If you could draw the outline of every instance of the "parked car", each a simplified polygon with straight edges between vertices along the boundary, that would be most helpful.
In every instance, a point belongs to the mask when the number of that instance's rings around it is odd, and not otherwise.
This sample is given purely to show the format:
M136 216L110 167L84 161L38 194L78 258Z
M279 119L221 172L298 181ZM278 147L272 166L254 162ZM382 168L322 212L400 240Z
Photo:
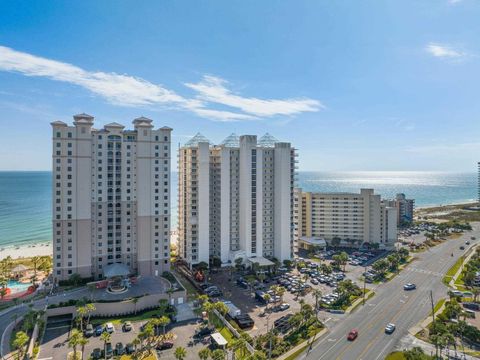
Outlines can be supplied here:
M465 250L465 247L463 245L458 248L461 250Z
M99 348L94 348L93 352L92 350L91 358L94 360L98 360L102 358L103 357L102 350Z
M132 326L131 322L129 321L127 321L123 323L122 328L124 332L126 332L131 331L133 327Z
M103 329L102 325L97 325L95 328L95 336L99 336L103 333L104 329Z
M109 322L105 324L105 331L111 334L112 333L113 333L115 329L113 323Z
M385 328L385 333L390 334L392 334L395 330L396 328L394 324L393 323L389 323Z
M358 336L358 331L359 330L353 329L348 333L347 338L350 341L354 341Z
M403 288L407 291L416 289L416 285L412 283L408 283L406 284L405 284Z
M174 343L170 341L165 341L157 345L156 349L161 351L162 350L171 349L174 345Z
M135 349L134 345L132 343L128 343L125 348L127 354L131 354L134 353Z
M195 338L199 338L212 334L215 330L215 328L203 327L197 330L196 331L194 336Z
M118 355L123 355L125 353L125 349L124 345L120 342L118 342L117 344L116 342L115 349L115 353L118 357Z
M234 319L238 326L242 329L251 328L254 326L254 322L252 318L247 314L243 314L238 316Z
M112 358L113 356L113 350L112 345L109 341L107 344L106 342L105 349L105 358Z
M287 303L282 303L279 307L280 310L282 311L286 310L290 308L290 305Z
M479 311L480 309L480 304L471 302L465 302L461 304L463 305L464 308L472 310L477 311Z
M84 333L85 337L90 337L94 335L94 329L92 324L87 324L86 329L85 327Z

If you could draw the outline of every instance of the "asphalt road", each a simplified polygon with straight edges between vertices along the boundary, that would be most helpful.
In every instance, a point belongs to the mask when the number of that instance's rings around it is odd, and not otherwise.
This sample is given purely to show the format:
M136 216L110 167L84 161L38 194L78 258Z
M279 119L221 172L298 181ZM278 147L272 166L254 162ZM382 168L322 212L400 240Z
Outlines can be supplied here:
M431 310L430 295L432 289L435 304L441 297L446 296L447 288L442 282L443 275L465 251L460 251L458 247L473 236L480 240L480 229L479 224L473 224L473 231L465 233L461 238L449 240L427 251L414 255L418 258L407 266L402 272L389 282L377 287L375 296L367 301L366 305L358 309L354 313L335 323L328 333L316 343L311 351L301 355L299 359L332 360L377 360L384 359L387 354L393 351L402 338L408 334L408 330L429 315ZM355 341L350 341L346 339L348 332L354 328L358 329L359 335ZM389 323L393 323L397 326L395 332L390 335L384 334L384 328ZM413 291L403 291L403 285L409 282L415 283L418 288Z
M0 334L2 334L1 338L0 351L0 355L5 356L8 349L8 343L7 338L4 334L5 330L14 320L14 315L16 314L18 318L26 314L29 309L28 304L22 304L15 307L8 308L0 313ZM80 288L66 293L62 293L54 296L49 297L48 300L44 298L33 302L34 309L44 309L46 304L54 304L72 299L78 299L84 296L88 296L88 289L84 288Z

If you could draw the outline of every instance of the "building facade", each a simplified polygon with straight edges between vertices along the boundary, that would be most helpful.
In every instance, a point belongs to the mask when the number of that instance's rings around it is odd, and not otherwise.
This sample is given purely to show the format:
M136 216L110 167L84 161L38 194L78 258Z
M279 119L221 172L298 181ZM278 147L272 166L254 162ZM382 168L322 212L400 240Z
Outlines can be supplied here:
M293 224L293 209L296 153L289 143L280 142L268 134L259 139L253 135L238 136L233 134L228 137L219 145L212 145L202 134L198 134L179 149L179 193L178 233L179 254L190 266L217 258L223 264L232 263L236 257L248 258L275 258L281 261L292 257L294 231Z
M415 200L406 198L405 194L399 192L393 201L394 206L397 208L397 221L399 226L411 224L413 221L414 216Z
M345 246L360 246L365 243L373 244L378 243L381 248L391 248L397 240L397 210L381 199L380 195L374 194L374 189L361 189L360 193L332 193L304 192L300 189L295 190L297 206L295 210L296 236L299 247L308 248L324 242L331 244L336 242Z
M158 275L169 269L170 249L170 174L171 128L153 129L152 120L142 117L133 120L134 130L125 130L123 125L116 123L107 124L101 129L93 129L94 118L86 114L75 115L72 127L61 121L52 122L53 162L52 166L53 180L53 256L54 276L58 281L67 279L74 273L86 278L102 279L104 267L118 262L127 266L132 274L149 275Z

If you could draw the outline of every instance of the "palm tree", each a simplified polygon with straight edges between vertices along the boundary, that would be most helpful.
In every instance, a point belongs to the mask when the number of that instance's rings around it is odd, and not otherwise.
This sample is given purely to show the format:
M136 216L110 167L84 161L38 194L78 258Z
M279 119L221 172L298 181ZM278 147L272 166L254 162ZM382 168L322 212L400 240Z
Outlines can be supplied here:
M141 341L138 336L136 337L132 340L132 344L134 345L135 353L137 350L137 346L141 344Z
M80 328L83 333L83 320L86 315L88 311L86 307L87 306L80 306L76 308L77 312L77 315L79 319L80 327Z
M79 341L78 343L81 347L81 351L82 355L81 356L82 360L83 360L84 351L85 347L88 343L89 341L86 337L82 336Z
M37 269L40 262L43 261L42 257L38 256L33 256L31 259L32 265L33 263L34 276L36 279L37 275Z
M177 360L183 360L187 356L187 352L185 348L181 347L177 347L174 352L174 355Z
M229 343L229 347L232 349L233 357L234 359L237 352L240 356L240 360L244 358L248 350L247 349L247 339L244 337L240 336L239 338L235 339Z
M70 334L70 336L68 340L68 347L73 348L73 359L75 360L79 359L77 357L77 347L80 343L80 342L83 337L82 333L77 330L78 329L73 329Z
M91 313L95 311L96 309L95 305L93 303L89 303L85 305L85 306L88 316L87 320L87 324L89 324L91 315Z
M211 312L212 312L214 308L214 304L209 301L206 301L206 302L202 304L202 310L206 312L207 314L208 325L210 326L210 322Z
M137 304L139 300L139 298L135 297L133 298L131 299L133 300L131 300L134 305L134 313L136 316L137 310Z
M313 295L315 299L315 305L316 315L318 319L319 304L319 300L322 296L323 295L321 290L319 289L314 289L313 291Z
M166 316L161 316L158 320L158 325L162 327L163 329L163 334L165 338L165 332L166 334L165 328L170 324L171 320Z
M268 307L271 299L271 295L267 293L265 293L263 297L266 303L266 306L265 311L268 311Z
M104 356L106 360L107 358L106 349L106 345L111 339L111 335L107 332L103 332L100 337L101 341L105 342L104 343Z
M206 347L207 348L202 348L198 353L198 357L202 360L206 360L210 357L211 353L211 351Z
M24 332L22 331L18 331L12 344L14 349L18 350L18 357L19 359L23 359L25 351L25 345L28 343L29 339L28 335Z
M225 303L220 301L218 303L217 301L214 305L215 310L216 310L223 316L225 316L227 313L229 309Z
M224 350L220 349L217 349L212 352L211 356L213 360L224 360L226 355Z
M286 291L286 289L284 287L280 286L279 285L276 289L276 296L277 294L280 298L280 302L283 302L283 297Z

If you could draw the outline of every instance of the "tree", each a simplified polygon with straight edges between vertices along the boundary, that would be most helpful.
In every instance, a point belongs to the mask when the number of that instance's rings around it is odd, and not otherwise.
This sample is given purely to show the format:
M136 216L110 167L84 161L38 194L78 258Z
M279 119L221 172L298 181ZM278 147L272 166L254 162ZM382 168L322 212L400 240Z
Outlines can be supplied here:
M29 339L28 335L24 332L22 331L18 331L12 344L14 349L18 351L18 356L19 360L24 358L25 350L25 345L28 343Z
M267 356L261 351L254 351L254 353L247 359L250 360L267 360Z
M85 316L86 316L88 311L87 310L86 306L80 306L76 308L77 312L77 315L79 319L80 327L80 328L83 333L83 320Z
M174 352L174 355L177 360L183 360L187 356L187 352L185 348L181 347L177 347Z
M80 345L81 340L83 337L82 333L80 332L76 329L72 329L70 336L68 340L68 347L73 349L73 359L76 360L78 359L77 354L77 346Z
M345 268L349 258L348 254L346 252L342 252L338 255L339 265L343 266L343 272L345 272Z
M134 305L134 313L136 316L137 310L137 304L139 300L139 298L135 297L133 298L131 299L133 300L131 300Z
M111 339L111 335L107 332L103 332L100 337L101 341L103 341L104 345L104 354L106 360L107 358L106 349L106 345Z
M135 353L137 350L137 346L141 344L141 341L139 337L138 336L136 337L132 340L132 344L134 345Z
M211 313L212 313L214 308L215 308L214 304L209 301L207 301L202 304L202 310L207 313L208 326L209 325L210 327L210 323Z
M158 320L158 325L162 327L163 329L163 334L165 338L165 336L166 330L165 332L166 326L168 326L170 324L171 320L166 316L161 316Z
M82 279L80 275L78 273L74 273L69 277L69 281L73 286L77 286L81 284L82 283Z
M85 305L86 311L88 315L87 322L88 325L90 322L91 315L96 309L95 305L93 303L89 303Z
M341 241L340 237L336 236L334 237L333 237L331 241L331 245L335 248L336 248L340 245Z
M247 341L245 337L240 336L239 338L234 339L229 343L229 347L231 348L235 359L235 355L238 351L239 356L240 354L240 359L243 359L248 351L247 346Z
M229 309L225 303L220 301L218 303L217 301L214 305L215 310L216 310L223 316L225 316L227 313Z
M37 273L38 265L39 265L41 261L43 261L42 257L38 256L33 256L31 259L31 261L33 265L34 276L35 278L37 277Z
M202 360L206 360L210 357L211 353L210 349L208 348L202 348L198 353L198 357Z
M318 317L319 305L319 299L321 299L322 295L322 291L319 289L315 289L314 288L313 295L315 299L315 308L317 317Z
M266 307L265 311L268 311L268 307L271 299L271 295L267 293L265 293L263 297L266 303Z
M226 355L224 350L220 349L217 349L213 351L211 355L212 359L213 360L224 360Z
M422 360L426 359L425 353L424 352L422 348L418 347L414 347L414 348L407 350L404 351L403 354L406 360Z
M81 347L82 359L83 360L83 356L85 347L88 343L89 341L86 337L82 336L79 341L78 343Z

